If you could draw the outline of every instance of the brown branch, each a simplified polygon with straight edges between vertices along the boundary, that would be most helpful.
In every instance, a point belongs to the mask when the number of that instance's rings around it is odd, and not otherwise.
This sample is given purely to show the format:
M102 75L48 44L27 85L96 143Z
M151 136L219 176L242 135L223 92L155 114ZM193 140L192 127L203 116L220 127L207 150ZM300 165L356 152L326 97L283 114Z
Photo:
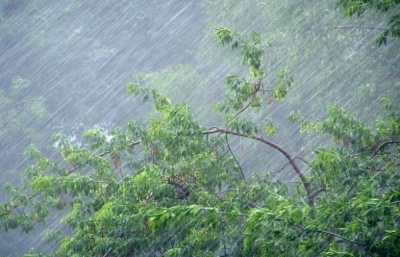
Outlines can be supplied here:
M396 140L392 141L389 141L385 142L378 146L371 156L371 158L375 157L381 149L383 147L386 145L391 144L395 144L400 143L400 140Z
M308 200L310 206L314 206L314 202L312 197L312 193L310 184L304 174L297 165L294 160L295 160L284 148L277 144L269 140L259 136L253 135L247 135L239 132L229 131L231 130L215 127L213 128L203 132L204 135L215 134L220 133L224 133L238 136L252 139L256 140L270 146L275 149L282 153L289 162L289 163L292 167L300 179L305 189L307 194Z

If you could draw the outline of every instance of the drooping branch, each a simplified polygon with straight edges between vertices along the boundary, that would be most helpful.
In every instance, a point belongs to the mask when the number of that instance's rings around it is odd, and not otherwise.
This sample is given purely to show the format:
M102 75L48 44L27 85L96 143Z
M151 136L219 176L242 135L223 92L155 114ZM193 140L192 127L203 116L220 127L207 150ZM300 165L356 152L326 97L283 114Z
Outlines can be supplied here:
M389 141L385 142L378 146L371 156L371 158L372 158L378 154L378 153L385 145L394 144L400 143L400 140L395 140L393 141Z
M312 195L311 187L310 184L304 174L300 169L295 162L295 158L292 158L292 157L284 148L277 144L272 141L271 141L260 136L243 134L239 132L231 131L227 129L215 127L213 127L207 131L203 131L204 136L205 135L222 133L229 134L256 140L270 146L275 149L282 153L289 162L289 163L292 167L301 181L306 191L306 192L310 206L314 206L314 201Z

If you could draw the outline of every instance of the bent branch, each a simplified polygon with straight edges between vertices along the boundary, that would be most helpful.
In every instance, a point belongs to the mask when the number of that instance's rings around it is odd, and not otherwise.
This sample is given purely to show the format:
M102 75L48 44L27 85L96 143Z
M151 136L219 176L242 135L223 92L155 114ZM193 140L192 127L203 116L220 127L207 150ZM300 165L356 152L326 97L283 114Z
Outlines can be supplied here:
M203 131L204 136L205 135L221 133L229 134L248 138L253 139L268 145L282 153L289 162L289 163L292 167L300 179L306 191L307 196L308 198L308 202L310 206L314 206L314 201L312 195L311 187L303 172L300 169L295 162L295 158L292 158L292 157L284 148L277 144L269 140L259 136L253 135L248 135L238 132L231 131L226 129L216 127L212 127L212 128L206 131Z

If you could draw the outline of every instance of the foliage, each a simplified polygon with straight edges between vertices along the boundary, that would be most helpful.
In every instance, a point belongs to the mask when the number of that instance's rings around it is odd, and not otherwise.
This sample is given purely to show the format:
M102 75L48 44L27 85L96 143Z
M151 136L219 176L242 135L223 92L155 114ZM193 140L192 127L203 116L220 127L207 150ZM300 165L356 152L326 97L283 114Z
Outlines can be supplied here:
M338 8L344 9L344 13L347 17L355 15L360 16L364 14L367 10L373 10L378 12L385 16L388 14L387 22L386 26L381 33L377 36L375 40L379 45L386 44L388 37L400 38L400 14L399 9L400 5L399 1L395 0L339 0L336 4Z
M126 88L129 94L143 96L144 101L150 101L158 113L146 123L132 120L123 128L116 128L109 131L97 128L84 131L82 142L74 142L62 135L55 135L53 144L60 152L59 158L50 159L33 146L27 149L33 164L26 168L26 188L19 188L7 183L8 199L0 204L0 228L4 230L20 229L24 232L31 232L37 223L42 223L57 210L66 213L61 222L73 230L73 234L63 234L56 231L48 233L54 239L61 236L59 248L51 256L307 256L396 256L400 254L397 244L400 238L400 196L399 179L400 109L388 96L382 100L388 114L378 119L372 129L339 107L330 106L327 119L315 122L303 122L300 114L294 115L292 119L319 133L330 136L338 144L333 148L323 148L316 150L307 175L298 166L295 159L282 147L264 136L262 128L270 135L276 132L272 120L260 125L250 121L242 116L250 108L260 107L253 102L256 97L269 99L272 95L278 99L284 97L293 79L285 73L280 76L283 80L269 96L262 95L261 83L263 76L261 52L257 47L260 39L257 34L247 37L219 27L217 34L220 43L238 52L249 68L250 80L234 75L227 75L228 100L218 106L224 115L225 127L202 127L193 116L187 104L175 105L166 97L140 81L129 83ZM283 155L300 180L296 187L275 180L267 175L269 171L253 176L245 176L230 146L230 137L243 137L268 146ZM25 256L40 256L40 252L32 251Z
M249 65L249 72L252 78L250 79L241 78L236 75L228 75L225 79L225 85L228 91L228 94L225 98L225 100L217 105L217 109L226 113L232 111L237 111L235 117L250 107L260 107L263 101L261 95L266 93L269 95L268 99L269 105L275 100L279 100L285 97L290 87L293 82L293 78L285 71L279 71L277 81L275 88L265 88L265 83L263 80L265 73L263 67L261 66L263 53L264 53L260 45L261 41L261 35L253 32L249 38L244 37L236 33L232 33L228 28L216 28L216 34L218 39L222 46L229 45L232 50L238 50L241 55L243 63Z

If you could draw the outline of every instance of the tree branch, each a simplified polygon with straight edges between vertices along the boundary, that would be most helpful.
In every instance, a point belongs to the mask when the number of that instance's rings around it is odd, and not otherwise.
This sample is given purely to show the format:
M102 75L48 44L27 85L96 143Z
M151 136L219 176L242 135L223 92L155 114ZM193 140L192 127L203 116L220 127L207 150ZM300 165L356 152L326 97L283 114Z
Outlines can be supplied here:
M255 84L253 84L253 93L251 99L247 104L246 106L236 113L236 116L238 116L242 113L249 108L256 98L258 92L260 92L262 87L263 87L261 83L262 83L261 79Z
M253 135L247 135L239 132L229 131L231 130L215 127L203 132L204 135L223 133L234 135L247 138L253 139L268 145L282 153L289 162L289 163L292 167L300 179L305 189L307 194L308 200L310 206L314 206L314 202L312 196L311 188L310 184L306 178L304 174L297 165L294 160L295 160L284 148L277 144L269 140L259 136Z
M251 99L245 107L236 113L236 116L238 116L242 113L247 109L248 109L253 102L254 102L255 98L255 94L254 94Z
M391 144L395 144L400 143L400 140L396 140L392 141L389 141L385 142L378 146L371 156L371 158L375 157L381 149L382 148L386 145Z
M271 173L271 175L277 174L278 173L284 169L289 163L290 165L289 161L288 163L285 163L282 167L282 168L278 170ZM308 165L308 166L312 167L309 163L302 158L300 157L294 157L294 159L298 159L302 161Z
M268 145L282 153L289 162L288 162L296 173L300 179L305 189L308 198L308 202L310 206L314 206L314 198L313 194L311 190L311 186L304 174L300 169L295 162L295 159L299 157L294 158L281 146L269 140L259 136L253 135L248 135L238 132L230 131L230 130L217 127L212 127L205 131L202 131L203 135L218 134L229 134L247 138L253 139ZM129 147L135 146L141 144L141 141L130 142ZM63 176L67 176L80 168L79 166L72 169L66 174ZM37 192L29 197L30 200L40 194L44 190ZM102 157L110 153L108 151L95 155L98 157ZM12 206L13 209L17 208L20 204L16 204ZM228 144L228 148L231 153L232 152ZM243 178L245 174L241 171ZM400 142L399 140L395 142Z
M302 161L310 167L312 168L312 165L302 158L300 157L296 157L293 159L298 159Z

